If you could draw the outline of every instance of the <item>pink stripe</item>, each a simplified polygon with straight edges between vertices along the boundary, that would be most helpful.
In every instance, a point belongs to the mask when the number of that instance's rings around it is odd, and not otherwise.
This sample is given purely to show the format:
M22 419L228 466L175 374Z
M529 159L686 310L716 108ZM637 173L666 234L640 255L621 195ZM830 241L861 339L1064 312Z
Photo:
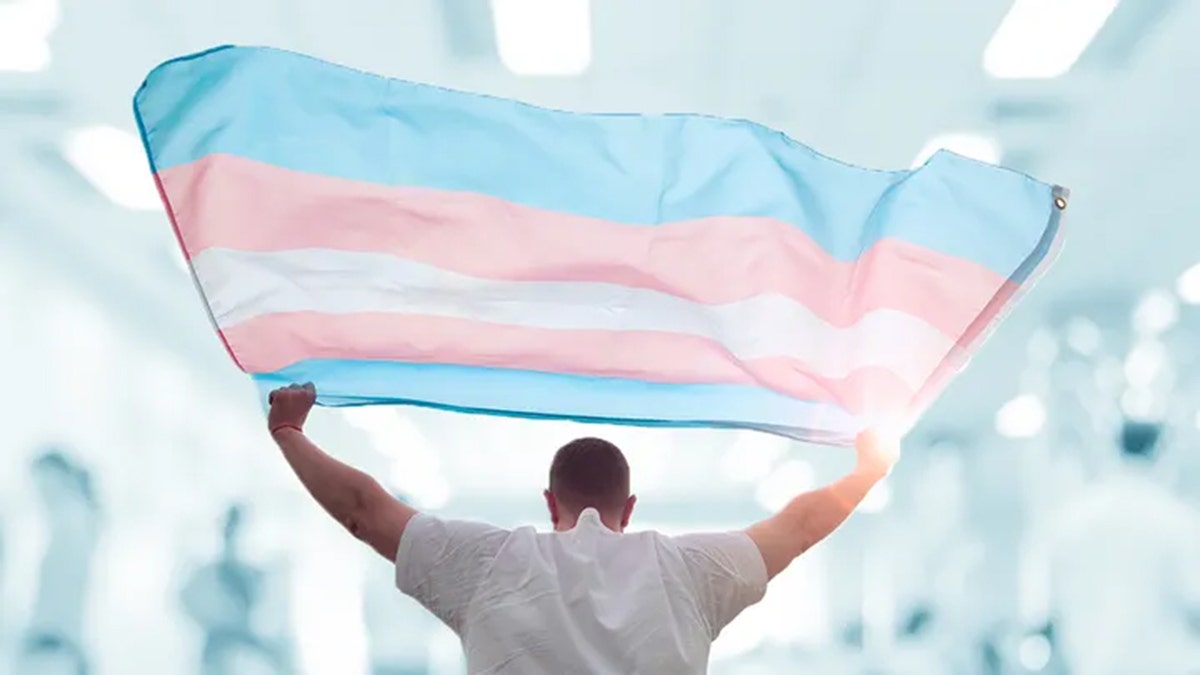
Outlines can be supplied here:
M803 400L837 403L853 413L903 410L915 394L889 370L874 368L861 369L842 379L814 378L802 361L780 357L740 362L714 341L694 336L656 332L572 331L529 328L431 316L384 313L338 314L302 312L260 316L225 329L222 335L249 373L273 372L305 359L387 360L507 368L603 377L616 377L671 383L747 384L766 387Z
M1005 279L979 265L898 240L881 240L854 263L834 260L797 227L768 218L718 217L653 226L628 225L527 207L479 194L406 187L391 187L297 172L227 155L212 155L158 174L188 258L212 246L255 251L320 248L387 253L475 277L499 280L574 281L604 282L664 292L704 304L724 303L775 292L800 301L829 323L843 328L854 323L865 313L880 308L893 308L923 319L953 339L962 334L1001 287Z

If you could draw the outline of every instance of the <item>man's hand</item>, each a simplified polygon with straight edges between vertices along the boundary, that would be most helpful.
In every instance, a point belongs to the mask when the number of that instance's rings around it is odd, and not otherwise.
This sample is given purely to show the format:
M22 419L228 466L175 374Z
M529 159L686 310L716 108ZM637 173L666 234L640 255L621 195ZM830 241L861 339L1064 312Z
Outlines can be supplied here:
M887 475L899 454L899 438L867 430L856 438L858 463L854 471L826 487L801 494L794 498L778 513L750 527L747 532L759 549L767 570L768 578L772 578L781 572L796 558L837 529L860 503L873 486Z
M857 457L856 472L878 481L888 474L899 457L900 451L900 443L899 439L870 430L866 430L856 438L855 444Z
M316 389L312 383L279 388L270 394L268 422L272 436L285 458L307 490L324 509L355 536L369 545L388 560L394 560L402 534L416 511L392 497L370 476L329 456L303 434L303 427L316 399Z
M294 384L274 391L269 395L270 410L268 416L268 428L273 436L279 430L291 428L298 431L302 431L308 415L316 400L316 388L311 382L303 385Z

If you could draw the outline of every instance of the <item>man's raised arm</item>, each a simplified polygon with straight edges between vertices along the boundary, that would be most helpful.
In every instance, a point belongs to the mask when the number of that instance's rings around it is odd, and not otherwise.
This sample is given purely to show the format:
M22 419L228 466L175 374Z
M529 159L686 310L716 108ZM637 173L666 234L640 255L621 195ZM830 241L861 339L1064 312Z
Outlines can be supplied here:
M829 535L843 523L869 492L888 472L898 449L891 439L882 439L868 432L859 436L856 442L858 463L852 472L829 486L796 496L778 513L750 527L747 532L761 553L770 579L780 573L796 558Z
M416 511L394 498L370 476L329 456L303 434L303 426L316 399L316 392L312 383L301 386L293 385L271 392L268 422L271 435L282 451L285 458L307 490L322 507L352 534L390 561L394 560L403 532Z

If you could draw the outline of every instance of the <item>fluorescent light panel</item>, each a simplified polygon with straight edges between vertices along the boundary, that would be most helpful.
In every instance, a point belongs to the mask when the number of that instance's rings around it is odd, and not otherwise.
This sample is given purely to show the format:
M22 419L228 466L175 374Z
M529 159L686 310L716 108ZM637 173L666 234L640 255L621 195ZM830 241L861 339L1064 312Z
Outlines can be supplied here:
M1190 305L1195 305L1200 304L1200 262L1190 267L1179 276L1176 283L1176 292L1182 301Z
M1170 292L1160 289L1154 289L1144 294L1135 307L1131 320L1134 329L1140 335L1158 335L1170 329L1179 319L1179 305L1175 298Z
M491 0L493 18L498 54L503 64L514 74L525 76L572 76L582 74L590 66L592 54L592 41L590 19L590 0Z
M4 30L0 30L0 71L4 71L24 73L34 73L47 69L51 61L51 54L49 46L44 40L20 38L15 35L6 35Z
M983 66L986 72L993 77L1005 79L1050 79L1066 74L1072 67L1103 26L1118 4L1120 0L1015 0L984 51Z
M60 18L59 0L11 0L0 3L0 71L31 73L44 70L50 66L51 54L48 39L58 25Z
M116 204L134 210L154 211L162 207L140 140L130 132L110 126L97 125L75 130L68 134L63 144L63 152L68 161L99 191Z
M1042 429L1046 421L1046 412L1042 401L1038 396L1030 394L1024 394L1014 398L1002 406L997 412L995 418L995 427L998 433L1009 438L1031 438L1037 435Z

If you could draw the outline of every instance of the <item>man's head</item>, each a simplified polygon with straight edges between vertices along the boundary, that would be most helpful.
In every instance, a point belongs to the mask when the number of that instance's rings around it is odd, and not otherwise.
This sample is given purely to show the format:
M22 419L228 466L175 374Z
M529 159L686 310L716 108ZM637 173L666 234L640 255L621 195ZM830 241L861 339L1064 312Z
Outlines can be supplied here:
M52 505L57 505L64 500L71 500L81 498L88 504L95 505L95 497L90 474L62 451L54 447L49 447L34 458L31 468L34 484L48 503Z
M594 507L599 513L605 525L616 531L623 531L628 524L636 499L630 492L630 470L624 455L613 443L597 438L581 438L566 444L557 451L549 471L549 487L544 494L555 530L571 530L582 510Z
M64 453L56 449L49 449L35 457L32 464L32 472L36 483L40 486L52 486L51 490L64 491L69 489L75 476L75 466Z
M1146 462L1152 462L1156 457L1162 429L1159 423L1126 420L1122 426L1120 436L1120 448L1124 459Z

